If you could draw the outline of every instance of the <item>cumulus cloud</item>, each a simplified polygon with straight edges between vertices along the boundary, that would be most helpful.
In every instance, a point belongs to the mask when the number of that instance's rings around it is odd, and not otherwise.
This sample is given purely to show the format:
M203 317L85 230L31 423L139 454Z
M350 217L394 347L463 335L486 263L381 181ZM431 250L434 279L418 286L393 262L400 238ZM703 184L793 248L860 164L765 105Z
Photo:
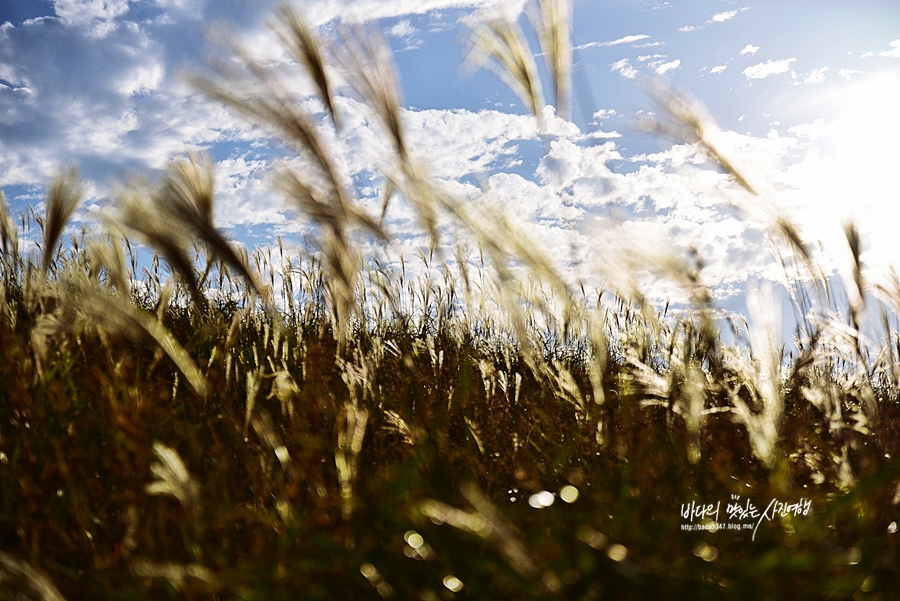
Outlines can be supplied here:
M659 65L655 68L655 73L658 75L662 75L667 72L676 69L680 67L680 58L675 60Z
M400 52L416 49L423 45L424 40L417 36L419 29L412 25L410 19L402 19L385 31L387 36L399 39L404 40L405 46L397 51Z
M239 155L220 159L215 164L216 188L216 223L226 228L276 224L281 231L290 231L290 227L284 204L272 191L270 177L272 169L271 161L255 156L250 152Z
M104 180L112 170L158 168L167 158L189 146L205 146L229 137L238 137L252 129L228 114L221 107L192 96L172 77L172 54L177 51L177 44L163 44L152 27L122 21L105 38L93 38L59 19L37 19L0 32L0 65L12 65L3 78L30 92L0 88L0 179L3 185L41 183L58 165L79 162L85 175ZM169 33L179 37L184 31L176 26L166 26ZM114 6L106 14L115 14Z
M101 21L110 21L130 10L128 0L53 0L53 6L56 14L70 25L83 26L92 23L96 20Z
M387 30L388 35L401 38L409 37L419 32L419 30L412 25L409 19L402 19Z
M879 52L879 56L886 57L896 58L900 58L900 39L890 42L891 49L883 52Z
M116 87L116 91L123 96L143 95L150 94L157 91L164 78L164 67L160 61L152 60L144 65L138 65L131 69L122 76Z
M434 174L445 179L457 179L467 175L483 173L496 168L518 158L517 141L538 140L538 132L534 119L523 115L512 115L498 111L432 110L404 111L404 120L411 144L417 153L434 165ZM568 125L570 134L576 132ZM552 123L548 127L561 127Z
M666 55L660 54L638 56L636 60L641 63L643 68L651 70L658 75L660 75L680 67L680 59L676 59L672 61L666 62ZM613 70L618 72L628 79L634 79L639 73L627 62L620 61L613 65Z
M610 65L613 72L618 72L623 77L627 79L635 79L638 74L637 70L631 65L628 59L622 59Z
M808 84L817 84L822 83L825 79L825 73L830 70L828 66L817 69L815 69L804 77L803 83Z
M176 65L199 55L200 41L187 41L197 23L127 22L128 2L60 1L55 4L59 17L0 30L0 146L0 185L41 185L58 165L78 161L87 177L102 182L110 175L156 168L187 147L211 148L217 161L218 221L228 227L257 227L268 234L292 232L301 236L307 227L289 214L271 191L270 175L279 161L302 166L301 160L279 158L264 133L186 89L171 76ZM412 154L428 164L433 175L449 190L474 206L507 211L537 243L591 285L604 270L600 260L623 245L652 246L655 252L684 252L695 247L706 261L703 277L723 292L751 275L778 274L779 266L768 258L762 224L740 219L725 205L743 193L727 175L708 168L707 159L695 146L676 145L657 153L624 158L609 132L584 133L546 111L547 137L542 140L533 118L494 111L410 110L402 114ZM846 206L854 187L863 186L856 197L888 199L900 183L878 175L892 172L890 148L881 146L874 162L862 139L846 146L860 155L849 163L815 163L813 147L838 148L855 131L886 131L885 144L896 134L860 113L841 130L834 123L817 123L764 137L726 135L743 158L760 152L785 157L809 152L803 166L778 175L789 190L785 200L801 215L819 210L817 192L827 191L830 204ZM345 97L338 102L345 124L339 137L323 125L323 136L349 182L358 182L361 203L375 215L379 210L380 174L391 153L368 106ZM327 23L341 16L394 19L386 33L404 38L417 33L409 17L438 9L487 6L488 0L404 0L389 3L378 0L313 0L304 7L316 23ZM399 201L390 208L387 224L401 251L413 256L417 245L427 245L411 208ZM681 65L660 54L632 59L645 72L664 73ZM750 80L788 71L793 59L762 63L743 71ZM215 11L200 0L157 0L157 6L168 11ZM639 70L626 57L610 66L625 79L636 79ZM583 47L619 46L647 40L649 36L641 33ZM892 111L888 100L896 97L896 88L874 89L870 98L888 99L879 110ZM257 51L277 62L282 57L254 42L261 39L247 26L247 34ZM846 179L841 198L833 181L842 168L860 176ZM893 215L879 226L882 239L890 240ZM618 116L612 108L594 111L596 121ZM712 15L712 24L735 18L729 11ZM110 24L105 37L91 36L98 24ZM752 56L759 48L749 44L741 54ZM709 73L722 73L727 65L714 66ZM266 9L246 8L260 18ZM612 167L628 161L629 170Z
M770 59L765 62L744 69L742 73L749 79L762 79L774 75L782 74L790 70L790 66L792 62L796 61L796 58L790 58L781 60L774 61Z
M731 19L738 14L739 10L732 10L718 13L712 16L710 20L712 22L723 22ZM743 10L748 10L744 8Z
M210 0L150 0L155 6L164 12L153 19L158 23L173 24L178 20L185 19L198 20L202 18L204 9Z
M203 44L195 23L184 19L191 14L211 19L226 9L202 0L156 0L157 9L180 12L180 20L154 18L137 23L128 21L129 2L125 0L56 0L54 7L59 18L34 19L16 27L10 24L0 28L0 164L0 185L41 185L60 164L79 163L84 177L105 181L112 174L159 168L166 160L188 148L209 148L218 144L265 144L265 133L229 113L221 104L206 101L173 76L178 68L200 62ZM305 9L323 20L368 7L367 18L412 15L428 10L465 6L479 8L487 1L430 0L402 3L344 1L334 2L311 2ZM241 19L231 15L251 51L274 65L284 61L284 54L260 26L271 7L262 4L241 9ZM481 169L508 153L503 144L519 134L510 133L507 138L489 136L491 144L478 156L482 163L472 168ZM417 31L408 18L398 20L389 33L409 36ZM109 25L105 37L93 35L98 23ZM481 123L489 125L495 117L484 115ZM289 82L302 98L302 85ZM470 157L460 148L457 157ZM522 3L511 2L513 10Z

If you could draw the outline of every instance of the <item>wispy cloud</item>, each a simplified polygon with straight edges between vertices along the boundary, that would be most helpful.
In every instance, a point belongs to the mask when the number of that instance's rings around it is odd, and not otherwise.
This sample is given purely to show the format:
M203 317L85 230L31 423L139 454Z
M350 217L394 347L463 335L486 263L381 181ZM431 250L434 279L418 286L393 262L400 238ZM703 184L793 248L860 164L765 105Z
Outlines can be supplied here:
M661 75L669 71L676 69L680 67L680 59L676 59L668 62L666 60L667 56L662 54L650 54L638 56L636 60L642 64L642 66L648 69L652 69L657 75Z
M397 23L385 30L386 35L398 39L403 40L406 44L404 48L397 50L397 52L402 52L419 48L424 44L424 40L417 36L419 29L412 25L410 19L401 19Z
M411 36L418 33L418 29L412 25L409 19L402 19L387 30L387 34L393 37L403 38Z
M744 69L742 73L749 79L762 79L774 75L782 74L790 70L790 66L792 62L796 61L796 58L791 58L776 61L768 60L764 63L760 63L756 65Z
M723 72L727 69L727 65L720 65L714 67L710 70L710 74L718 74Z
M732 19L740 13L749 9L749 7L744 7L735 10L720 12L715 14L708 20L704 23L698 26L692 25L683 26L678 29L679 32L691 32L708 26L717 23L721 23Z
M861 74L863 71L848 69L844 68L839 70L838 73L841 77L849 80L853 76L857 74Z
M303 3L304 14L311 23L319 25L331 22L339 19L346 22L371 22L376 20L430 14L441 10L464 7L492 9L496 7L495 0L393 0L389 3L382 0L309 0ZM508 6L514 14L519 13L525 4L524 0L509 0L503 4ZM267 3L259 2L261 10L266 10Z
M752 44L748 44L740 51L740 55L748 55L752 56L759 50L759 46L757 46Z
M670 62L664 63L656 67L655 71L657 75L662 75L667 72L676 69L680 67L680 58Z
M651 36L644 34L637 34L635 35L629 35L612 41L602 42L591 42L575 47L576 50L580 50L598 47L608 47L632 43L646 39L647 39Z

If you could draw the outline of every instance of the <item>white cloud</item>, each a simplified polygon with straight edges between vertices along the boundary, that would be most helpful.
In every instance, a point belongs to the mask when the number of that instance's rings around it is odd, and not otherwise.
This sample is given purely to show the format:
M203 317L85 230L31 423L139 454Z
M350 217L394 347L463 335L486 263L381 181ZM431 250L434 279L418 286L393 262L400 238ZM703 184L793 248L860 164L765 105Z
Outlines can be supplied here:
M165 11L153 20L159 24L172 24L179 20L187 19L194 20L201 20L203 17L204 10L211 0L155 0L156 5Z
M860 57L861 58L866 58L873 57L874 55L874 53L870 51L866 51L868 52L864 52Z
M246 226L270 224L285 227L286 223L285 213L287 208L277 194L273 194L270 178L272 167L271 162L254 157L248 153L241 156L231 157L219 160L215 165L216 189L216 223L223 227Z
M190 146L205 146L226 138L239 138L253 130L219 106L190 96L169 74L173 68L166 54L177 57L177 42L194 24L166 26L165 33L173 35L172 44L162 44L157 32L133 23L122 23L103 38L91 38L82 28L60 27L57 18L31 21L0 33L0 64L15 64L3 78L30 92L27 101L12 101L9 93L0 98L0 168L2 184L41 185L60 164L80 163L84 177L105 181L111 172L156 169L170 157ZM116 14L115 6L108 6L106 15Z
M711 17L710 21L715 22L723 22L731 19L738 14L739 10L734 10L730 11L722 12L716 14Z
M710 69L710 74L718 74L723 72L727 69L727 65L719 65Z
M782 74L790 70L790 64L796 60L796 58L790 58L776 61L768 60L764 63L760 63L756 65L744 69L742 73L749 79L761 79L773 75Z
M539 138L534 118L522 115L512 115L495 111L474 112L462 110L404 111L404 122L411 147L421 156L434 165L434 175L448 179L457 179L468 175L486 172L498 165L518 158L515 141L532 140ZM553 127L557 118L552 118L549 127Z
M795 126L789 128L789 132L797 136L807 138L811 140L815 140L821 137L827 131L827 127L823 118L819 118L812 123L802 124Z
M157 91L164 78L164 66L159 62L154 61L144 65L138 65L122 75L116 88L121 95L127 96L147 94Z
M701 25L697 26L691 25L685 26L678 29L679 32L690 32L707 27L714 24L724 22L732 19L740 12L749 10L749 7L743 7L743 8L730 11L721 12L714 14L711 18Z
M129 0L53 0L55 13L69 24L75 26L82 26L90 24L96 20L103 21L110 21L127 12L129 8Z
M879 52L879 56L886 57L896 58L900 58L900 39L890 42L891 50Z
M409 19L402 19L387 30L388 35L401 38L409 37L419 32L419 30L412 25Z
M498 3L494 0L395 0L388 2L381 0L311 0L303 4L304 13L311 23L318 25L339 19L350 22L365 22L393 18L427 14L449 8L470 8L494 10L501 8L513 14L521 13L526 0L502 0Z
M616 115L618 113L613 109L601 109L593 113L592 118L600 120L607 119Z
M542 183L552 186L560 191L580 183L594 189L603 188L608 192L616 187L615 180L622 177L612 172L607 165L608 161L621 158L611 141L598 146L586 147L579 146L568 140L557 140L552 142L550 152L542 158L536 172ZM587 203L591 205L604 202L603 196L593 197L585 194L578 204Z
M849 80L855 75L863 73L862 71L849 69L844 68L839 70L838 73L841 77Z
M666 63L660 65L655 68L656 75L662 75L667 72L676 69L680 67L680 59L676 59L676 60Z
M611 65L611 70L619 73L623 77L627 79L635 79L638 74L637 70L632 67L628 59L621 59Z
M740 51L740 55L744 55L746 54L752 56L759 50L759 46L756 46L752 44L748 44Z
M629 35L612 41L604 42L591 42L575 47L576 50L580 50L597 47L608 47L631 43L649 38L651 36L644 34L638 34L634 35Z
M822 83L825 79L825 73L830 70L828 66L817 69L815 69L804 77L803 83L808 84L815 84Z
M680 67L680 58L666 63L666 55L660 54L638 56L636 60L641 63L644 68L652 70L658 75L662 75L668 71L676 69ZM635 78L639 72L627 62L620 61L613 65L613 70L619 72L625 77L629 79Z

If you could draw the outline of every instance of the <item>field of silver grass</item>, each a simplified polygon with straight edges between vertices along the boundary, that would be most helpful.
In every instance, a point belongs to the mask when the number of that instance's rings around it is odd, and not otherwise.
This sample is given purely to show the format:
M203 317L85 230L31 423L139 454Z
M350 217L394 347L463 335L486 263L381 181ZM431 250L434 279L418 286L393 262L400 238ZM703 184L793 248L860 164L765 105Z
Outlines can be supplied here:
M762 285L748 291L749 318L732 317L736 343L723 343L713 292L702 283L702 260L657 259L650 267L684 288L691 303L679 311L661 310L646 300L626 264L604 291L583 290L511 223L461 199L438 184L407 142L392 57L374 30L346 27L335 40L319 40L296 10L282 6L272 28L296 61L295 72L274 71L256 62L238 45L223 43L216 76L191 76L192 84L270 131L296 153L306 168L283 166L276 179L278 191L320 233L312 250L293 250L283 243L249 253L229 241L213 220L215 178L210 158L195 153L173 161L159 180L124 183L100 234L63 235L83 195L74 170L56 177L48 187L46 213L13 217L1 201L0 354L0 599L156 598L267 599L294 598L694 598L712 597L891 598L900 588L896 537L900 488L898 387L900 343L890 317L900 310L900 282L867 282L855 226L844 227L854 271L843 283L849 302L839 308L811 246L777 206L766 183L732 157L703 105L661 84L647 88L667 117L638 124L649 132L701 146L753 199L737 209L766 222L799 316L795 354L785 355L772 289ZM506 80L543 127L543 92L523 25L535 30L560 115L568 112L571 45L566 1L539 0L525 16L490 14L470 23L468 58ZM353 93L370 106L392 155L385 168L381 213L367 213L327 142L342 135L339 93ZM763 513L770 500L811 504L807 515L764 515L752 531L705 528L711 516L685 517L686 504L753 504ZM414 269L392 269L386 217L399 202L408 202L431 241ZM307 113L291 92L290 78L306 78L316 90L326 117ZM441 239L447 222L475 242L471 247ZM866 315L881 313L882 333L866 337ZM19 236L39 239L33 251L23 252ZM373 244L384 247L383 261L363 253ZM154 256L141 268L138 245Z

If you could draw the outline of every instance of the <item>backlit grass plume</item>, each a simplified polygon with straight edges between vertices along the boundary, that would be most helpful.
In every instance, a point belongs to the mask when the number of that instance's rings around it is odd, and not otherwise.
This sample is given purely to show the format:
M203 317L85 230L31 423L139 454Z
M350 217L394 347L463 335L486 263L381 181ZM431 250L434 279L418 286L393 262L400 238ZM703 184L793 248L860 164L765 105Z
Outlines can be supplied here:
M520 99L528 112L535 116L542 130L544 101L541 82L535 61L524 32L518 22L518 16L505 9L496 9L491 12L473 18L470 25L471 31L467 41L466 57L469 62L478 67L487 68L505 83ZM558 43L561 30L548 23L542 39ZM563 68L564 61L550 58L554 67Z
M47 209L43 229L44 238L41 268L45 274L53 263L53 256L59 244L65 226L81 201L83 194L82 186L77 182L77 170L71 169L67 172L56 176L51 181L47 197Z

